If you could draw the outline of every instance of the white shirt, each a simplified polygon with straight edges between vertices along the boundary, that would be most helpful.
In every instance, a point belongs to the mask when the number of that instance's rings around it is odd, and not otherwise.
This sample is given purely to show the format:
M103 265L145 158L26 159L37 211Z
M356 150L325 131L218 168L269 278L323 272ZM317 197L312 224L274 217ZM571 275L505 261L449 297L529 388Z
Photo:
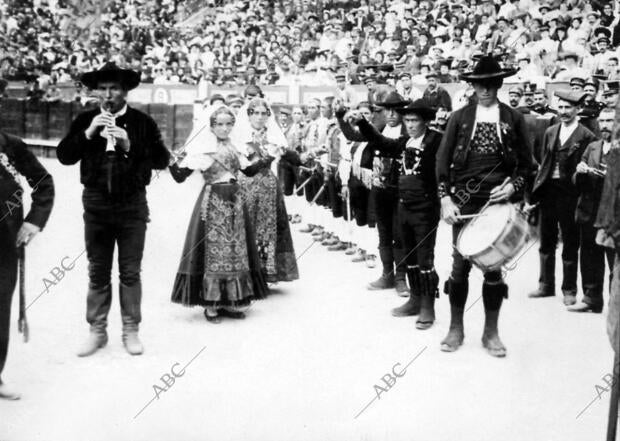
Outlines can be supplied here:
M382 134L387 137L394 139L398 139L401 135L402 127L401 129L401 124L397 124L399 125L392 127L388 125L387 124L382 132Z
M561 125L559 135L559 139L561 144L563 145L570 137L578 125L578 121L576 117L573 122L567 125L566 126L563 122Z
M608 153L611 148L611 142L606 142L604 141L602 145L603 154L605 155Z

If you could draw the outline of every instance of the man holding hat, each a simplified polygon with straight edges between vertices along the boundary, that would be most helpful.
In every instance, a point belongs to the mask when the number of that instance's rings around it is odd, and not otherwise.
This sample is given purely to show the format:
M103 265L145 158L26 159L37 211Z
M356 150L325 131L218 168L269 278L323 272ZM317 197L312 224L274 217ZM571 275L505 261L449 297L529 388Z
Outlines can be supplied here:
M497 99L497 95L504 78L514 75L515 69L502 68L496 59L489 55L481 57L472 71L461 74L461 79L472 84L477 97L477 103L471 104L454 112L448 122L437 156L437 175L442 217L453 229L453 243L456 247L456 241L463 226L460 216L476 214L488 203L503 203L517 199L533 169L532 152L523 115ZM452 273L443 290L450 296L451 318L449 333L442 342L441 349L446 352L456 351L463 343L464 337L463 317L469 290L469 275L472 265L455 248L453 254ZM504 283L501 270L484 272L482 295L485 312L485 322L482 344L493 357L505 357L506 350L498 335L498 317L503 300L508 294L508 286Z
M411 316L419 314L416 324L417 329L428 329L433 325L435 317L434 308L435 297L438 297L438 276L434 267L434 252L436 231L439 220L440 209L435 172L435 163L436 155L441 139L441 134L427 126L435 117L436 111L428 106L420 99L396 110L402 117L405 132L397 140L381 135L364 117L359 117L357 121L361 132L382 154L401 160L397 163L398 183L398 207L397 226L400 231L407 276L411 289L408 302L392 311L393 316Z
M540 166L532 188L532 202L538 202L540 211L540 267L539 288L528 296L532 298L538 298L555 296L555 257L558 238L558 226L562 237L563 282L561 287L564 297L564 303L567 307L576 303L577 285L577 270L579 246L579 230L575 221L575 214L578 196L578 191L571 179L587 145L596 139L593 133L580 123L577 116L585 98L585 92L565 91L556 91L558 115L560 122L549 127L544 134Z
M163 142L159 129L151 117L127 105L127 93L139 85L140 75L135 71L118 68L113 62L107 62L99 69L82 75L81 82L100 96L100 108L82 113L73 122L69 132L57 147L57 157L62 164L71 165L80 162L81 182L84 186L83 196L86 250L89 263L89 286L87 298L87 320L90 325L90 335L77 355L89 356L107 343L107 317L112 301L111 272L115 247L118 247L119 271L119 293L123 330L122 340L127 351L133 355L142 354L143 347L138 337L138 330L141 319L141 304L142 290L140 272L149 212L145 187L150 183L152 170L166 168L171 157Z
M428 107L436 110L440 107L452 112L452 101L448 92L438 84L438 75L436 71L431 71L426 76L427 82L427 86L423 93L423 97L422 98Z
M12 297L17 280L19 247L25 247L36 234L42 230L47 222L53 205L54 195L54 184L51 176L30 151L21 139L0 132L0 399L16 400L20 398L19 394L2 381L1 375L7 358L9 339ZM28 213L24 218L23 205L23 189L20 182L20 175L24 177L32 189L31 195L32 203Z

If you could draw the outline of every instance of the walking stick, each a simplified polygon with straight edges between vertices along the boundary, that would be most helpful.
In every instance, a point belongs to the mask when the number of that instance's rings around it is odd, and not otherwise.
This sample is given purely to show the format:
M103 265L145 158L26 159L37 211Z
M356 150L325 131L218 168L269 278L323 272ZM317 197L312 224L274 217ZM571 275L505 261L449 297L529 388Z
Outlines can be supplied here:
M18 246L18 257L19 279L19 309L18 332L23 334L23 338L26 343L29 341L29 328L26 316L26 301L25 278L25 245Z
M303 182L300 186L296 188L295 192L299 195L299 192L310 182L313 177L314 176L311 176Z
M326 187L326 186L325 182L320 188L313 199L310 203L310 205L311 205L317 202L316 201L321 195L324 191Z

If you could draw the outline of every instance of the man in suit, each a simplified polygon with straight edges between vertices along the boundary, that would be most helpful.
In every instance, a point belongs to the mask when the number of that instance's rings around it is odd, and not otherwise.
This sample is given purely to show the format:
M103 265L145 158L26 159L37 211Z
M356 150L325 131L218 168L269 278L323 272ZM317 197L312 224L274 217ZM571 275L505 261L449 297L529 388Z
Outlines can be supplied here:
M427 106L436 110L440 107L452 112L452 101L448 92L438 84L438 75L436 71L431 71L426 76L428 85L424 91L422 99L424 100Z
M19 394L2 381L1 376L7 357L9 341L11 302L17 279L18 247L27 245L34 236L43 229L47 222L53 205L54 195L53 179L27 147L21 139L0 132L0 399L16 400L20 398ZM32 203L29 213L23 218L23 191L20 181L20 175L24 177L32 189Z
M523 114L498 100L497 95L504 78L515 74L517 70L504 68L491 56L482 56L472 71L461 74L461 79L472 84L477 97L477 102L466 106L453 113L448 122L437 156L437 176L442 218L452 226L454 251L451 275L443 290L449 295L451 308L451 320L448 334L441 344L441 349L446 352L456 351L462 344L464 339L463 317L469 289L469 274L473 265L456 250L457 239L464 225L460 216L478 213L487 203L502 203L519 198L533 169L532 155ZM504 283L501 270L484 271L482 295L485 312L485 323L482 343L490 355L503 358L507 351L498 335L498 319L503 300L508 294L508 286Z
M138 335L141 312L142 287L140 274L149 210L146 197L146 187L150 182L153 169L164 169L169 165L170 155L164 144L158 127L151 117L127 105L127 92L139 85L140 75L132 70L118 68L114 63L108 62L99 69L82 75L81 83L99 94L101 107L78 115L67 134L57 147L57 157L63 165L72 165L80 162L81 182L84 186L83 196L86 250L89 263L89 287L87 297L87 321L91 327L89 335L77 355L88 357L107 344L107 318L112 298L111 272L115 247L118 247L119 273L119 293L123 331L122 340L126 350L132 355L139 355L144 351Z
M555 296L555 256L558 238L558 225L562 236L563 283L561 288L564 296L564 303L567 307L576 303L577 285L577 269L579 245L579 229L575 221L575 212L577 204L578 192L572 181L573 176L587 146L597 138L580 123L577 116L585 97L584 92L574 91L557 91L558 103L558 116L561 122L553 125L546 130L542 145L542 157L532 190L532 202L538 202L540 207L540 269L539 286L537 290L529 294L530 299Z
M429 128L429 124L435 117L435 110L426 106L423 100L417 100L404 107L396 109L401 114L406 132L395 140L380 134L370 123L361 116L357 118L360 131L379 151L382 155L400 159L398 166L398 207L397 226L400 231L403 254L406 264L406 271L411 290L408 301L391 312L395 316L411 316L419 314L416 324L417 329L429 329L433 324L435 319L434 304L435 298L438 294L438 277L434 267L434 252L436 232L440 211L435 172L435 158L441 139L441 134Z
M615 114L613 110L605 109L599 115L599 123L601 130L602 138L592 142L587 146L573 176L573 181L579 193L575 217L580 233L580 269L584 299L574 305L567 307L570 312L591 312L600 313L603 308L603 289L605 270L605 256L611 273L613 269L614 254L612 249L602 247L596 243L596 237L597 229L593 226L597 214L604 181L607 159L611 146L612 131Z

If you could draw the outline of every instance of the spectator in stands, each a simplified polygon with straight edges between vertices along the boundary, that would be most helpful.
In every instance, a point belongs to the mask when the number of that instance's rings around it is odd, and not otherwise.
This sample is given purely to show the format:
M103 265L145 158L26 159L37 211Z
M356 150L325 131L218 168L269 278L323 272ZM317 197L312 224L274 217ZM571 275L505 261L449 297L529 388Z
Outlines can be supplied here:
M438 74L433 71L426 75L428 85L423 94L422 98L427 106L435 110L442 107L450 111L452 110L452 101L450 96L446 90L438 85Z

